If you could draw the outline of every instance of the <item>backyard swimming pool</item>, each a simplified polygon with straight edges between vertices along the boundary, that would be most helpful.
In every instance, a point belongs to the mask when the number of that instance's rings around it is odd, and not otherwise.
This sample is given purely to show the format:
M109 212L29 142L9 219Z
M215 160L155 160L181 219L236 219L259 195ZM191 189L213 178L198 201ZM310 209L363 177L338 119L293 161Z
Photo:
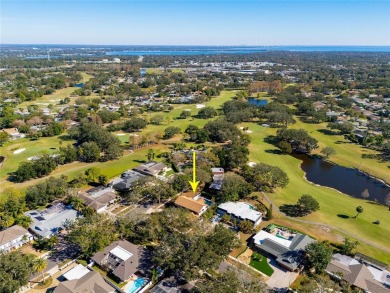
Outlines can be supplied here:
M126 292L129 293L134 293L140 290L148 281L146 278L138 277L137 279L128 283L129 287L127 287Z

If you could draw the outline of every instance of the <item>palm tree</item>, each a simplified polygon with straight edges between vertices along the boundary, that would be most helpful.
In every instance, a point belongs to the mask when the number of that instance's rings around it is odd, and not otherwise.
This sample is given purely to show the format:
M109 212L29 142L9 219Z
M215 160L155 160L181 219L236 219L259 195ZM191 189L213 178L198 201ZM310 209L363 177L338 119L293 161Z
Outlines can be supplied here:
M362 213L364 210L362 206L359 206L357 207L356 208L357 215L354 217L356 219L360 213Z
M81 198L77 196L70 198L70 202L75 210L80 211L81 211L84 206L84 200Z
M43 284L45 280L44 271L45 270L47 266L47 262L42 258L37 257L39 258L35 259L34 264L33 262L33 267L36 272L41 272L42 274L42 282Z
M11 216L7 215L3 215L1 219L0 217L0 226L4 227L2 228L7 228L11 226L14 222L14 218Z
M158 280L159 273L158 273L157 269L153 269L151 273L151 279L153 283L156 283Z

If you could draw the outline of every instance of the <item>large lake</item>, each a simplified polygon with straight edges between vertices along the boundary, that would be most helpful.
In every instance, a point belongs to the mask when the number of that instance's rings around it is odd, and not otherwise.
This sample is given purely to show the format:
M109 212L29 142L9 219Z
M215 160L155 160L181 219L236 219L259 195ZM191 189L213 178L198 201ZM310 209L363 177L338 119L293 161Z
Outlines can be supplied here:
M352 168L347 168L327 162L317 158L312 158L305 155L293 155L301 160L302 160L301 168L306 174L307 180L319 185L331 187L353 197L377 202L383 204L385 204L386 195L390 194L390 187L382 182Z

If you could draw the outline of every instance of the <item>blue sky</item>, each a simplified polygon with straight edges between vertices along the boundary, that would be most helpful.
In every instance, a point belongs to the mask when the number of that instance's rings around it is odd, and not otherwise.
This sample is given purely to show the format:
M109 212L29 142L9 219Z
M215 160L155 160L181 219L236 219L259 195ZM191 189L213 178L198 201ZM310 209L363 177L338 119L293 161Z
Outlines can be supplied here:
M0 41L4 44L111 44L138 45L390 45L390 0L356 0L344 1L330 0L326 1L318 0L303 1L287 0L255 0L251 1L199 0L154 1L150 0L46 0L42 1L28 0L1 0L0 9Z

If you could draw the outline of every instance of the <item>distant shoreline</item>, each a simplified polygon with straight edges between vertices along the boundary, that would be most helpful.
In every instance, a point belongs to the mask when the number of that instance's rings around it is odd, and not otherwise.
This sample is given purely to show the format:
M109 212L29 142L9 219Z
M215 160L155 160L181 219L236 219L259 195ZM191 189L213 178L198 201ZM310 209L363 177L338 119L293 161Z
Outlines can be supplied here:
M244 45L238 46L219 46L197 45L113 45L73 44L0 44L0 47L4 48L9 47L28 47L40 49L63 48L97 48L102 49L102 53L110 56L115 55L185 55L208 54L242 54L268 52L278 51L301 52L381 52L385 53L390 52L390 46L367 46L361 45L351 46L321 45L291 45L269 46L248 46Z

